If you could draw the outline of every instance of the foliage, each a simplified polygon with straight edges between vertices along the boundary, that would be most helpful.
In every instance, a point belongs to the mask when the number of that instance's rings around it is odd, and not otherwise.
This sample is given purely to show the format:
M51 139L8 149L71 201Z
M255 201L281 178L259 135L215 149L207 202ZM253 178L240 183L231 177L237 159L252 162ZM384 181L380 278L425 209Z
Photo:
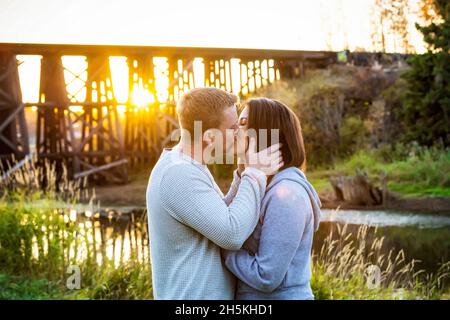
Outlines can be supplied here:
M36 194L22 190L26 186L14 188L4 194L0 206L0 298L9 299L151 299L153 294L149 261L141 261L132 254L128 260L117 263L102 256L101 263L85 249L91 245L83 227L64 210L54 209L61 205L61 197L56 193ZM406 260L402 252L392 252L387 255L382 253L383 239L375 237L371 242L367 240L367 227L361 227L354 242L345 228L338 226L338 242L331 237L322 244L322 248L313 254L312 271L312 286L316 299L426 299L449 298L448 288L443 285L448 278L449 264L445 262L434 276L415 270L415 262ZM449 174L450 152L435 148L425 148L413 143L409 146L399 145L390 150L381 148L369 153L358 152L338 170L354 170L364 165L376 174L387 169L389 175L398 175L399 181L413 181L448 187L450 180ZM66 269L69 264L79 265L82 271L81 290L69 290L65 287ZM381 268L381 286L372 289L367 286L367 267L374 264ZM349 116L346 120L349 133L342 135L343 139L361 127L360 118ZM83 253L71 256L70 252Z
M64 296L59 285L44 278L42 279L36 279L20 276L13 276L0 273L0 299L6 299L10 300L19 299L60 299Z
M385 90L393 85L396 79L396 73L386 73L365 67L341 66L337 65L324 70L311 70L307 72L304 78L296 80L280 81L266 88L262 88L257 94L281 100L296 112L301 121L307 155L308 166L313 168L325 165L332 165L340 159L350 156L357 150L365 147L371 143L370 137L378 131L384 134L384 140L388 139L384 125L388 106L382 106L379 116L374 110L374 102L379 100ZM374 124L378 124L377 128Z
M404 97L404 107L398 110L398 114L405 128L405 141L416 141L422 144L430 146L438 141L446 146L450 146L450 26L450 3L445 0L435 0L434 4L442 20L433 22L426 26L415 25L423 33L425 42L429 45L428 53L411 57L409 61L411 68L404 76L408 84L407 92Z
M29 159L25 158L22 166L15 168L17 163L14 157L9 161L0 161L0 197L14 201L15 197L19 199L25 196L36 200L41 198L71 202L75 202L81 200L89 200L89 195L87 187L87 178L83 178L70 181L66 166L59 162L48 160L49 159L42 160L38 158L37 153L34 153Z
M374 0L371 15L371 24L372 32L371 36L372 44L375 50L384 52L388 49L395 52L402 50L405 52L411 52L413 48L409 41L408 18L412 11L408 0ZM393 47L387 45L389 40L393 43Z
M101 268L97 268L94 274L84 286L78 296L92 299L153 299L150 264L145 264L131 260L127 262L122 263L117 267L110 263Z
M30 203L28 198L23 197L21 201L11 202L1 202L0 207L0 285L3 289L3 298L41 298L48 299L61 296L68 298L119 299L151 298L152 294L150 266L148 261L142 261L132 256L130 260L117 263L109 259L107 255L102 254L101 264L89 248L93 245L86 235L84 225L79 223L64 210L55 210L56 205L51 199L46 203ZM82 279L82 290L72 290L65 289L66 271L69 265L78 265L81 271Z
M393 146L385 145L374 151L360 150L347 160L339 163L335 166L334 171L341 174L348 175L352 175L358 170L367 172L373 181L377 181L381 174L386 173L389 182L388 187L390 190L413 195L450 195L450 150L436 147L426 148L414 143L408 146L401 144L397 144Z
M420 270L416 270L415 261L407 261L402 251L395 252L391 250L386 254L384 247L384 239L368 233L368 228L363 226L358 229L356 237L347 231L347 226L335 225L338 240L334 240L332 232L323 243L319 251L313 253L311 283L316 299L438 299L448 296L448 288L443 285L448 278L449 272L449 264L444 262L436 274L426 274ZM6 268L15 272L5 272L5 265L1 264L0 275L0 298L9 299L152 299L152 287L150 271L150 265L136 261L133 257L129 260L116 265L110 261L102 265L91 265L89 269L83 271L82 286L81 290L68 290L64 285L64 277L52 277L41 269L39 273L20 271L16 268ZM373 288L367 285L367 272L372 264L379 267L381 272L380 285Z
M76 240L67 235L65 243L61 237L64 232L72 236L75 231L75 226L67 224L63 215L56 210L49 207L36 208L31 205L22 201L13 203L9 202L2 202L0 205L0 268L5 271L12 273L18 273L23 272L31 274L44 274L51 279L60 277L64 269L64 266L70 263L69 259L64 259L64 248L71 245L70 240ZM40 259L35 259L37 255Z

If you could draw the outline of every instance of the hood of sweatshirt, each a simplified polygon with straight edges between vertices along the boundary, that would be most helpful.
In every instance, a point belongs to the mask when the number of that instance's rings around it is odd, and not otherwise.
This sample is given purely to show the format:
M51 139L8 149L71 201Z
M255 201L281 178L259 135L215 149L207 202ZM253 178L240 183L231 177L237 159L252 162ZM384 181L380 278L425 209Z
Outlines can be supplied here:
M317 231L320 222L321 214L321 202L319 197L315 189L307 179L304 173L299 169L295 167L290 167L281 171L275 175L273 177L267 188L266 192L267 192L282 180L289 180L297 183L303 187L307 192L312 206L314 219L314 230Z

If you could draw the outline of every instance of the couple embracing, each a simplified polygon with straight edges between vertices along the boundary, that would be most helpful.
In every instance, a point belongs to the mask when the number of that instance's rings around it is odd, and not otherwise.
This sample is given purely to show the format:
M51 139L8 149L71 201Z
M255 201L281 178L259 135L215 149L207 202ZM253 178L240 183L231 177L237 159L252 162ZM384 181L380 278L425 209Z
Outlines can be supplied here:
M230 299L250 300L257 299L315 299L310 286L311 270L311 251L313 236L319 225L321 204L318 195L302 171L306 160L303 139L299 119L287 106L276 100L264 98L251 99L245 102L238 116L238 99L235 95L216 88L198 88L185 93L176 104L181 136L176 147L164 150L150 175L146 193L152 268L153 290L155 299L217 300ZM224 157L228 159L237 159L237 164L228 193L224 196L206 165L213 163L222 163Z

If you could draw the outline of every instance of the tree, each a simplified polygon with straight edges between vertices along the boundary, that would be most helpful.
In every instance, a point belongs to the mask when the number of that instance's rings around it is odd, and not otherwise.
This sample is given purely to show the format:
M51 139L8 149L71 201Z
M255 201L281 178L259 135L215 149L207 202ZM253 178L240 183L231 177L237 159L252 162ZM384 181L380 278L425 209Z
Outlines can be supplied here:
M379 51L386 52L386 46L385 25L388 18L389 12L386 8L385 3L387 2L384 0L375 0L373 5L371 14L372 20L371 19L372 32L371 36L372 44L375 50L375 51Z
M413 52L414 49L411 45L409 39L410 34L409 31L409 23L408 18L411 12L409 5L409 0L393 0L391 2L390 29L393 34L394 51L397 52L402 49L406 53Z
M416 141L422 144L430 146L439 141L446 147L450 145L450 2L446 0L434 0L434 6L441 19L435 19L429 25L423 26L415 25L423 35L429 49L425 54L412 56L408 61L412 68L403 76L407 80L408 86L404 99L403 107L398 112L405 129L405 141Z
M433 22L438 22L439 18L436 11L437 11L434 1L435 0L421 0L418 4L419 8L418 9L418 14L419 16L427 25Z
M413 48L409 41L409 32L408 27L409 23L408 18L410 15L410 11L409 0L374 0L371 17L372 17L371 23L372 29L371 40L375 51L379 51L386 52L389 47L394 51L412 52Z

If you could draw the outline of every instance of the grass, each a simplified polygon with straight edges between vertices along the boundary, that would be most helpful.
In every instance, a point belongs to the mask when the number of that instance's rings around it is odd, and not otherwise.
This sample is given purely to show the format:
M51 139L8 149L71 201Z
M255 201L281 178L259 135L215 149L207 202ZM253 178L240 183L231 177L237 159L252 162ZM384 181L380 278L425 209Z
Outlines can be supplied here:
M94 228L99 229L98 210L91 202L88 207L91 219L78 215L70 208L75 206L85 193L86 183L78 181L68 181L65 170L60 184L56 183L56 167L46 162L44 171L32 162L12 174L1 186L0 205L0 298L9 299L152 299L151 273L148 255L140 258L136 256L136 250L130 249L130 259L126 260L111 258L101 244L95 241ZM81 269L81 289L69 290L66 283L72 273L67 273L68 267L76 265ZM46 183L44 188L39 177L45 177Z
M56 190L56 183L51 183L44 193L36 183L34 192L32 179L24 178L21 187L8 181L8 185L14 187L3 193L0 204L0 298L5 299L153 299L150 260L138 259L133 253L129 259L117 262L100 252L102 258L100 263L96 249L86 231L86 223L81 223L64 209L60 210L54 208L64 202L70 204L77 200L81 192L73 186L65 189L63 198ZM358 230L355 241L347 228L336 225L339 240L333 240L333 234L329 235L319 251L313 254L311 286L317 299L449 299L449 287L445 285L449 275L450 262L444 263L436 274L426 274L421 270L416 271L415 261L406 261L403 251L384 253L382 237L369 237L367 227L362 227ZM81 273L81 289L70 290L66 285L69 275L66 268L71 265L79 266ZM372 289L367 283L367 270L374 264L380 269L380 285Z
M329 177L334 173L330 170L317 170L313 171L306 171L308 179L310 182L314 187L318 193L322 193L328 191L332 191L331 185L329 181Z
M89 271L82 273L81 289L68 289L66 285L67 276L57 279L49 280L45 275L37 276L31 276L30 274L14 275L0 272L0 299L19 300L23 299L30 300L49 300L53 299L82 300L93 299L100 300L115 299L153 299L153 294L151 280L150 265L132 261L116 266L112 264L90 268Z
M450 197L450 188L436 187L428 187L420 185L413 185L406 183L396 183L388 183L389 190L402 194L408 197L427 196L435 196Z
M39 279L35 279L28 277L18 276L14 276L7 274L0 274L0 299L16 300L17 299L35 300L46 299L62 299L64 296L61 286L44 278Z
M83 228L80 224L70 225L57 223L61 213L54 210L45 211L42 206L34 210L24 198L22 202L2 204L0 208L0 278L1 298L8 299L152 299L151 267L148 261L141 261L132 256L129 260L118 264L106 259L101 265L93 260L91 256L78 256L67 260L66 254L72 245L69 241L56 241L45 244L45 240L49 235L47 231L67 231L70 226L81 235ZM448 298L448 288L443 285L449 274L450 263L445 264L436 275L424 275L422 271L416 271L414 261L406 261L402 251L385 253L382 237L368 235L367 227L360 227L354 240L346 228L336 225L337 240L333 240L332 232L324 242L321 249L313 254L313 274L311 283L317 299L435 299ZM70 264L77 264L81 270L81 290L70 290L65 286L69 275L65 272ZM366 270L372 265L377 265L381 271L380 288L368 288ZM31 239L38 239L38 256L28 252L26 244ZM92 243L80 235L78 239L78 248L87 247Z
M450 262L444 263L436 274L432 275L415 269L415 261L406 261L403 251L396 252L392 250L387 253L383 249L384 239L377 236L370 241L365 241L373 236L368 234L368 228L363 226L359 228L355 239L345 226L336 225L337 240L333 240L333 234L329 235L318 252L313 252L312 275L311 283L316 299L450 299L449 287L443 285L449 278ZM19 272L20 276L0 272L0 298L7 299L152 299L152 289L150 269L150 264L143 264L132 260L116 266L111 262L101 266L91 266L82 272L81 290L70 290L65 287L66 276L49 280L43 272L39 275L31 276L29 272ZM380 279L379 286L373 287L368 286L367 270L375 264L380 270Z
M436 274L428 274L421 270L417 270L416 266L417 260L406 261L404 251L384 250L384 238L377 236L370 234L367 226L360 226L355 236L348 231L346 226L336 224L334 228L338 239L334 240L332 233L326 238L320 250L313 253L312 276L311 283L316 299L407 299L450 299L450 292L446 283L450 274L450 261L442 264ZM379 270L379 281L369 280L371 276L375 276L375 272L369 272L375 269Z
M387 159L378 151L371 151L361 150L356 153L347 160L342 160L331 169L318 169L307 173L308 177L319 192L331 188L328 180L331 175L353 175L358 171L365 171L373 181L379 182L381 174L387 174L388 184L388 189L408 197L423 196L450 196L450 149L445 150L430 148L428 149L420 149L415 153L411 153L406 156L399 157L395 159Z
M55 210L53 201L48 201L46 207L42 203L35 209L29 199L22 198L20 202L0 202L0 298L9 299L150 299L152 295L151 276L150 265L148 261L135 258L132 254L130 260L117 262L101 251L98 244L94 250L92 239L88 235L86 224L79 223L67 210ZM66 282L70 275L67 271L72 264L80 267L82 288L78 290L69 290L66 286ZM97 260L100 254L102 263Z

